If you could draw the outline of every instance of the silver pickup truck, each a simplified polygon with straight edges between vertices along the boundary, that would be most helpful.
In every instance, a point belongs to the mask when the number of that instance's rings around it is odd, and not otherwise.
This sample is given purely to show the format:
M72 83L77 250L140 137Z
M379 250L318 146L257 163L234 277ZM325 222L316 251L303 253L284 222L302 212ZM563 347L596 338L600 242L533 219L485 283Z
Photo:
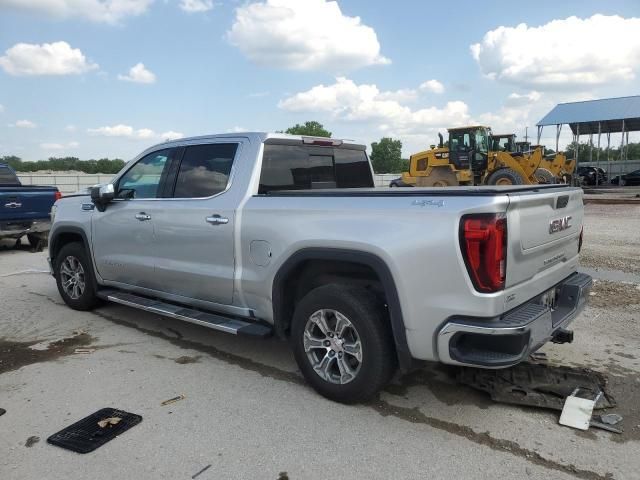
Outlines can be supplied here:
M576 271L582 239L583 190L562 185L506 187L468 187L437 189L376 189L364 146L341 140L267 133L250 133L206 136L163 143L150 148L128 163L110 184L93 187L90 195L67 196L55 204L50 242L50 262L60 294L71 308L88 311L103 299L229 333L264 337L273 333L290 341L298 364L306 380L322 395L341 402L363 402L384 387L398 367L405 372L424 360L488 368L508 367L522 361L547 341L565 342L573 340L567 325L583 309L592 278Z

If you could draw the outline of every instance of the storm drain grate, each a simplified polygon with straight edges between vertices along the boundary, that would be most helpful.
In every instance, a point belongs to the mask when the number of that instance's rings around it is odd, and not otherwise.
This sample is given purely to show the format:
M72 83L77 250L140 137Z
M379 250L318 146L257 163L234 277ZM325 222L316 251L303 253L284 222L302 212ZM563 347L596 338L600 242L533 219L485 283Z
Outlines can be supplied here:
M79 453L88 453L98 448L142 421L142 416L111 408L105 408L96 412L52 435L47 440L48 443Z

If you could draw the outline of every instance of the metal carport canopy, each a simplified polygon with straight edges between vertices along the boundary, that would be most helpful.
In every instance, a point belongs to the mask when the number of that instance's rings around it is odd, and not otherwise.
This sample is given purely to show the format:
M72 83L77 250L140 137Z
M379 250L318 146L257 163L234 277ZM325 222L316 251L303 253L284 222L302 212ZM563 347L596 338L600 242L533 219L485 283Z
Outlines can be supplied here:
M557 104L537 125L539 128L544 126L568 124L574 135L623 132L640 131L640 96L623 97Z

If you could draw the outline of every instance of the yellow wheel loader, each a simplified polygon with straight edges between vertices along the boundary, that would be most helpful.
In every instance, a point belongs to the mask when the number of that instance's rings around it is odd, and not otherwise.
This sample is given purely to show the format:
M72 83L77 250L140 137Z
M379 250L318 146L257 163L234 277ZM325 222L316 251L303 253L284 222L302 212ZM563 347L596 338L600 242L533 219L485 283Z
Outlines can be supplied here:
M495 151L491 149L491 131L489 127L481 126L467 126L469 127L453 128L448 130L449 139L446 147L440 134L440 145L432 145L430 150L417 153L410 157L410 169L407 175L403 174L403 181L408 184L414 183L410 178L415 178L415 186L440 187L462 185L510 185L535 184L539 182L534 174L542 159L542 151L535 151L529 156L520 158L514 157L512 152L501 150Z
M568 183L570 180L575 170L575 160L567 160L566 156L563 151L548 155L544 155L545 146L541 145L533 145L529 142L515 142L516 151L527 155L536 149L540 149L543 153L543 157L539 169L540 171L535 175L539 178L539 183Z

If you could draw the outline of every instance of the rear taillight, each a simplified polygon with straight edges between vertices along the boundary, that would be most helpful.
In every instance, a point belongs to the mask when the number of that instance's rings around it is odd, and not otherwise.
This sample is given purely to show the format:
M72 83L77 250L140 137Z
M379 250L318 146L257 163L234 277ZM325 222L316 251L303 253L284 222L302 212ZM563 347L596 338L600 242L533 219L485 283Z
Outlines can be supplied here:
M504 289L506 273L507 229L507 221L503 214L470 214L462 217L460 225L460 241L461 249L467 270L476 290L483 293L491 293Z
M54 196L55 201L56 201L62 198L62 195L60 191L55 191Z
M578 246L578 253L579 251L580 253L583 242L583 233L584 227L582 227L581 230L579 237Z

